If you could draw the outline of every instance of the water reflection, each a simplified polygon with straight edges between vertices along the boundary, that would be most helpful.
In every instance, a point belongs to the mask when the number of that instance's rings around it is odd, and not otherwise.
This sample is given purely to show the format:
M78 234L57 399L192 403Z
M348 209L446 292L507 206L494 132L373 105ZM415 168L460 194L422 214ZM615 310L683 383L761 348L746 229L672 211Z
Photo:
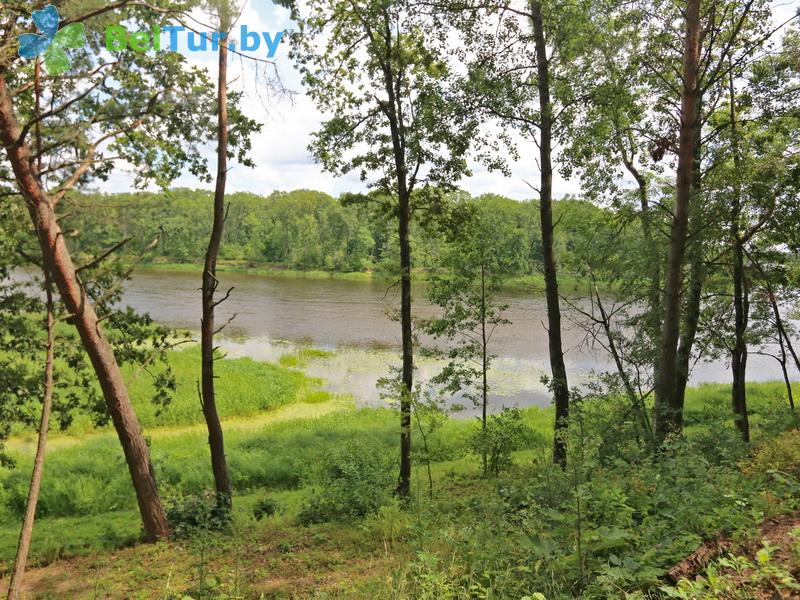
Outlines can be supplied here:
M220 288L235 287L230 299L218 308L218 321L223 322L235 314L232 324L221 335L220 346L232 356L248 356L260 360L277 361L281 355L294 352L300 347L308 346L334 351L334 356L309 361L304 370L310 375L324 379L331 391L353 394L361 404L374 405L382 403L377 386L378 379L389 375L391 366L399 364L399 325L388 316L400 306L398 288L384 282L361 282L332 279L279 278L244 274L222 273ZM496 330L491 351L498 356L490 374L493 406L547 405L550 397L540 378L549 373L544 298L533 294L505 294L500 300L510 306L505 316L513 322ZM200 310L199 273L138 271L125 290L123 302L165 324L195 331L199 328ZM565 317L563 334L570 385L580 385L595 371L611 369L611 363L604 353L586 347L583 331ZM778 364L768 357L751 354L748 360L748 378L754 381L775 380L781 377ZM725 359L696 365L691 383L730 381L730 371ZM434 375L440 367L433 360L418 358L416 378L421 382ZM421 297L419 285L414 311L419 316L430 316L434 309Z

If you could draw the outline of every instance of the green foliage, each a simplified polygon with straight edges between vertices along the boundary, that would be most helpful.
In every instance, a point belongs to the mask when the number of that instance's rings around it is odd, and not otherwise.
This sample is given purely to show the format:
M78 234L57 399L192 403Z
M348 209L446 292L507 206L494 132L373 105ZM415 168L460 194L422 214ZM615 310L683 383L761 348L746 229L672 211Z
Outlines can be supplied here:
M511 408L489 416L485 427L476 427L467 440L467 446L470 451L481 460L486 459L486 467L489 474L496 476L512 467L512 455L514 451L530 446L533 433L531 429L524 423L521 411L515 408Z
M173 498L167 503L166 510L167 517L173 534L177 539L195 536L204 532L229 532L232 524L232 518L229 499L225 499L213 492L207 491L196 495Z
M770 442L759 447L752 457L743 465L744 471L757 473L782 472L800 481L800 430L793 429L775 437Z
M388 501L395 481L392 471L393 462L384 455L372 452L370 447L362 442L350 442L344 448L334 452L322 465L319 477L320 489L309 497L304 504L298 516L298 522L305 524L318 523L335 520L350 520L363 517L376 511Z
M661 587L666 597L690 600L714 600L722 598L729 599L759 597L763 594L770 594L780 598L793 597L800 593L800 583L792 569L800 562L800 528L795 528L790 534L789 546L782 548L771 544L767 539L755 554L754 559L739 555L730 555L717 559L705 569L704 573L694 579L683 579L674 587ZM776 560L782 552L782 560Z
M430 273L427 294L431 302L442 310L437 317L422 321L422 331L435 339L447 343L445 348L434 346L424 350L429 354L447 360L446 366L430 381L451 394L459 393L486 412L489 392L488 372L494 357L491 352L493 336L497 329L511 322L502 315L508 306L494 300L505 276L514 268L515 258L513 252L510 257L507 246L512 246L515 233L513 227L503 225L489 207L476 203L455 203L444 224L448 243L439 262L439 266Z
M437 557L453 555L452 560L435 568L432 574L416 565L409 568L407 587L421 589L428 583L450 589L445 597L469 597L469 590L482 590L491 597L517 597L521 590L537 590L548 598L599 598L636 596L657 590L666 571L691 552L711 533L746 531L775 510L792 511L798 506L800 480L785 471L772 471L771 462L786 457L789 470L796 437L791 433L777 446L788 448L761 462L754 470L743 473L737 461L742 457L736 438L717 439L717 445L732 446L727 452L704 442L705 428L730 429L728 413L707 413L703 422L689 424L687 439L673 443L657 460L632 440L621 459L604 450L609 421L593 418L606 410L603 402L576 408L569 435L570 461L566 472L549 464L548 456L499 480L495 494L483 493L461 502L452 501L426 513L426 520L439 523L440 532L429 541L434 548L445 539L448 549L436 551ZM762 420L754 431L771 446L773 425Z
M214 367L217 373L217 407L221 418L253 415L314 396L320 392L317 381L311 380L300 373L286 370L274 365L245 358L219 360ZM154 379L135 367L125 369L129 378L129 390L141 423L146 427L195 424L204 422L197 394L197 382L200 376L200 349L196 346L168 353L167 361L176 381L170 402L165 406L151 401L155 384ZM154 374L161 374L161 370L155 369Z
M297 271L312 276L325 276L329 273L352 273L351 278L368 271L387 276L396 276L399 249L391 217L375 205L348 201L346 194L337 200L321 192L298 190L290 192L275 192L266 197L245 193L231 193L226 198L230 207L220 255L220 268L252 271L265 270L273 275ZM134 240L119 251L125 259L142 256L147 268L197 269L205 250L204 241L211 222L211 192L201 190L174 189L161 194L146 193L110 194L70 194L58 205L80 235L70 240L70 248L79 260L87 261L130 235ZM472 206L503 234L489 240L496 272L506 284L528 289L540 279L541 244L538 235L537 201L521 202L489 193L469 200L463 191L449 195L441 208L446 213L451 202L462 201ZM627 229L624 236L615 235L617 227L609 213L587 202L565 199L554 203L555 216L561 223L555 232L556 244L565 266L562 287L575 287L575 280L568 275L581 267L580 253L597 246L597 236L603 232L618 245L638 240L638 234ZM412 224L411 239L417 271L437 272L446 256L457 249L437 220L423 227Z
M276 499L270 496L263 496L257 500L253 508L253 516L258 522L265 517L271 517L276 515L280 508L280 506Z

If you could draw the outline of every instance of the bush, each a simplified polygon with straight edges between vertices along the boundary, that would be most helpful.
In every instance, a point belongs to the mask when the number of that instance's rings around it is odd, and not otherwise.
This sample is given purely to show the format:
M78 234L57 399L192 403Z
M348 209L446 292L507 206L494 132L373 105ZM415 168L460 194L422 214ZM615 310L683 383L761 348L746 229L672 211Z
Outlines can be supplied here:
M770 471L779 471L800 479L800 430L791 430L773 439L759 447L756 451L751 461L745 465L744 470L748 473L766 473Z
M470 451L482 460L486 461L486 470L495 476L512 465L511 455L513 451L523 448L532 438L533 432L523 421L522 412L518 409L504 409L500 414L490 416L487 420L486 427L478 429L468 438L468 447Z
M269 496L266 496L258 499L253 508L253 515L256 520L260 521L262 518L274 516L279 511L279 504L275 499Z
M298 517L300 523L307 524L331 521L347 521L374 513L389 500L394 482L394 476L391 470L392 462L381 453L363 443L350 443L343 449L334 452L323 464L319 478L321 487L304 502Z
M200 494L176 498L170 501L167 506L167 517L173 532L176 538L190 537L199 533L213 531L230 532L232 521L230 499L209 491Z

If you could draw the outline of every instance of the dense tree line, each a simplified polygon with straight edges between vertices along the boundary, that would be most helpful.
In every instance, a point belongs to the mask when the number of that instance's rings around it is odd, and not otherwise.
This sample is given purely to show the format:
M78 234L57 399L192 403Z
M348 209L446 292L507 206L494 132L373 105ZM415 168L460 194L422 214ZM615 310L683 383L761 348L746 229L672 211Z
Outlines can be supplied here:
M397 270L398 243L389 217L379 211L348 201L348 194L336 198L321 192L298 190L290 192L275 192L265 197L240 192L228 194L227 219L220 252L220 259L242 266L272 265L299 270L321 270L341 272L376 271L391 273ZM211 219L210 191L173 189L163 193L103 194L73 194L64 199L65 212L70 216L65 222L74 235L73 248L81 254L95 254L130 236L139 246L154 245L143 259L154 262L197 263L203 252L203 232L209 228ZM536 201L521 202L495 195L485 195L472 198L463 191L450 196L450 204L469 203L491 214L509 230L506 244L498 250L506 277L541 273L541 241L538 235L538 209ZM556 235L556 246L570 264L576 265L578 253L591 242L597 228L613 227L608 212L589 202L572 199L555 201L555 215L562 223ZM437 222L415 224L411 236L420 257L417 267L426 269L435 267L447 243Z

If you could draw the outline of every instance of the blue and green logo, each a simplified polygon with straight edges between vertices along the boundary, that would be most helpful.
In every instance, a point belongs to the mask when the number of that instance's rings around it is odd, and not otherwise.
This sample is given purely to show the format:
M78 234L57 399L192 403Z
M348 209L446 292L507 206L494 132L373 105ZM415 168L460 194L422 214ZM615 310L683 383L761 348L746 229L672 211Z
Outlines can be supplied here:
M43 63L48 75L58 75L70 69L71 63L65 49L76 49L84 47L86 43L85 28L82 23L71 23L59 30L60 16L55 6L49 5L41 10L32 12L32 20L41 34L23 34L18 37L19 45L19 56L24 59L31 60L39 56L44 55Z

